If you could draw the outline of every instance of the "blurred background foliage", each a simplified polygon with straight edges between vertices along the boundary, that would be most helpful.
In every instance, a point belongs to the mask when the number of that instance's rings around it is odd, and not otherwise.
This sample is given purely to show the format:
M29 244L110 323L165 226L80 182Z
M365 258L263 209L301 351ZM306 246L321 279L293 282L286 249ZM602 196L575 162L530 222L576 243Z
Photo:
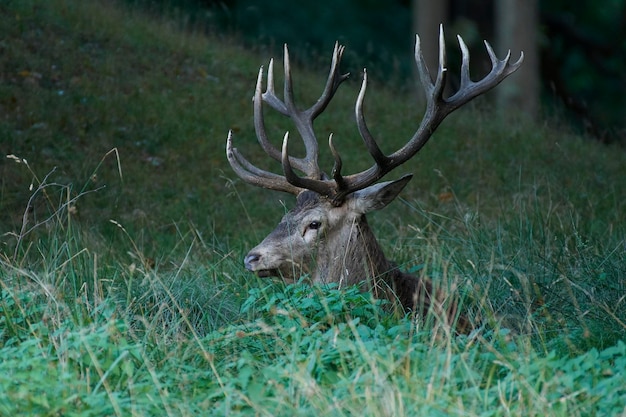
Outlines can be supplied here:
M266 49L278 57L283 43L287 42L300 60L306 59L308 65L326 65L326 57L336 40L348 46L345 61L350 68L367 67L373 73L386 73L386 81L404 87L413 70L411 51L416 26L413 20L416 0L324 0L313 2L289 2L277 0L125 0L130 4L161 14L178 15L182 24L197 30L235 35L251 47ZM537 27L527 27L527 34L533 34L538 44L542 115L552 115L556 113L593 138L605 142L626 142L626 0L610 0L598 1L537 0ZM496 43L494 3L504 0L449 0L447 5L448 37L460 32L470 47L482 48L480 41L484 38ZM452 65L455 61L456 48L450 48ZM421 0L422 7L436 4Z

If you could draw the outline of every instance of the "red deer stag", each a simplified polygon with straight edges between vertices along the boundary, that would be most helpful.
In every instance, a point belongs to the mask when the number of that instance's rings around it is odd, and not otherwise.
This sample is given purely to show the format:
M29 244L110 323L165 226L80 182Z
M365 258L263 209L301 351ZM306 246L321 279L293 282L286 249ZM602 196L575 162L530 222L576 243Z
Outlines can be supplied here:
M318 166L318 144L313 127L314 120L325 110L341 83L347 79L349 74L341 74L339 68L344 46L335 45L329 75L321 97L308 109L300 110L294 102L289 56L286 45L284 51L284 94L282 100L275 94L273 76L273 59L269 64L266 92L262 93L263 67L259 71L253 102L255 131L260 145L268 155L282 164L283 176L253 166L233 145L232 132L228 135L226 151L231 167L240 178L253 185L297 195L296 206L284 216L276 228L258 245L245 256L245 267L261 277L281 276L290 283L303 274L309 274L311 283L336 283L350 285L366 281L366 288L376 296L399 301L405 309L425 313L430 307L441 308L445 294L433 295L431 281L401 272L394 263L386 258L367 222L365 213L383 208L395 198L411 179L411 174L394 181L376 183L382 177L411 158L422 148L445 117L474 98L490 90L519 68L523 59L523 52L517 62L510 63L510 51L502 61L497 58L488 42L484 41L493 68L481 81L471 81L469 73L469 52L462 38L458 37L462 55L460 89L448 98L443 96L447 73L443 29L439 30L439 66L434 84L424 61L420 46L420 38L416 37L415 58L421 82L426 94L427 104L423 120L412 138L400 149L388 156L383 153L369 131L362 112L368 77L365 71L355 108L357 126L366 147L375 162L370 168L357 174L341 175L342 160L334 146L332 133L328 144L335 160L330 178ZM288 132L284 137L281 151L268 141L263 114L263 102L292 120L305 145L305 157L298 158L288 155ZM450 302L443 316L450 321L456 318L456 303ZM461 314L458 325L462 326L466 320ZM293 169L303 172L304 176L297 175Z

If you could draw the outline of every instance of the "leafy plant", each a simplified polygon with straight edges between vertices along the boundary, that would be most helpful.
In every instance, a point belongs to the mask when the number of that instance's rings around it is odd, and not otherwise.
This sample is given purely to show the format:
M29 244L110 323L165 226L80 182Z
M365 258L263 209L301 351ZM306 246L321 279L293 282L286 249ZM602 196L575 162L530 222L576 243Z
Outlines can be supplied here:
M587 143L560 126L529 126L513 121L496 121L480 106L444 124L401 203L370 219L387 252L406 269L431 277L441 288L458 290L481 326L469 336L456 336L433 321L390 314L389 307L356 288L310 287L302 283L286 286L250 276L241 265L242 254L271 228L282 207L270 195L241 186L230 178L221 143L229 127L243 138L253 138L253 124L241 112L262 58L226 40L178 30L179 24L129 11L112 2L46 1L1 2L0 106L7 113L0 121L0 148L11 157L0 160L0 415L336 415L340 416L431 415L620 415L625 413L624 276L624 153ZM384 132L386 146L393 147L415 123L413 99L383 87L370 106L373 132ZM349 86L337 95L337 111L315 126L322 132L336 131L342 147L357 147L358 137L345 127L354 100ZM297 90L306 96L324 82L305 70ZM346 166L367 165L356 151L346 154ZM271 134L282 138L281 124Z

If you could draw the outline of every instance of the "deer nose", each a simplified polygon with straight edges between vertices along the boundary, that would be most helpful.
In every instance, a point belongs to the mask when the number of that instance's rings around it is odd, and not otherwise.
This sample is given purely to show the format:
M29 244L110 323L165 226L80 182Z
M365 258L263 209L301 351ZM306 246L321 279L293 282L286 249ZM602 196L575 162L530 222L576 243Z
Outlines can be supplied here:
M250 271L253 271L255 267L255 264L257 264L261 258L261 255L256 253L249 253L249 254L245 256L244 261L245 268Z

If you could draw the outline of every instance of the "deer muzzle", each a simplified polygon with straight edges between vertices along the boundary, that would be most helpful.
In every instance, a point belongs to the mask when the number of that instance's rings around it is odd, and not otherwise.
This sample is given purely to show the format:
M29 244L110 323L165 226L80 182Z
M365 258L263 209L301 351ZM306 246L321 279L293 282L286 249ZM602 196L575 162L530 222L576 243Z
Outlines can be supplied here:
M261 264L262 255L257 253L250 253L245 256L244 261L245 268L250 271L255 273L258 277L267 277L278 276L279 274L277 269L262 269L262 262Z

